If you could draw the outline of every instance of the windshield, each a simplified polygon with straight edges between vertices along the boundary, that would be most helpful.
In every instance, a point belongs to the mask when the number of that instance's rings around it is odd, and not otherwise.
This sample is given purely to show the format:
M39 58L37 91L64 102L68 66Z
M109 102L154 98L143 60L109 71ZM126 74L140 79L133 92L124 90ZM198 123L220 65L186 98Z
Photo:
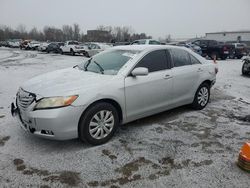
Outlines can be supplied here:
M104 52L94 56L86 61L79 65L80 68L86 71L96 72L97 73L109 75L116 75L123 65L125 65L128 61L136 56L139 52L140 51L128 50L114 50L110 51Z

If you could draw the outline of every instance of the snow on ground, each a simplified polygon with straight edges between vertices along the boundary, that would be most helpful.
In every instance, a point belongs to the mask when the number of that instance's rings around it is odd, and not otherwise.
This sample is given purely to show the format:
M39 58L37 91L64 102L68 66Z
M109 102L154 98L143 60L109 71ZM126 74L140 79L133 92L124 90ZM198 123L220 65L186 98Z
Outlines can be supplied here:
M229 94L234 96L238 98L243 98L248 102L250 103L250 81L249 77L246 77L240 76L242 67L243 64L241 60L229 60L225 61L219 61L219 71L222 72L218 74L217 81L217 87L222 90L223 90Z
M250 187L250 175L237 167L236 162L239 150L243 143L250 138L250 123L245 117L250 114L250 77L242 77L241 72L242 61L236 60L218 61L219 71L216 85L211 91L211 101L203 111L194 111L187 106L168 111L121 126L111 141L104 145L93 147L81 142L77 139L68 141L54 141L37 138L22 131L10 114L10 104L14 99L18 86L28 79L39 74L75 65L83 60L83 56L69 56L54 54L47 54L34 51L23 51L16 49L0 48L0 183L1 187L72 187L143 187Z

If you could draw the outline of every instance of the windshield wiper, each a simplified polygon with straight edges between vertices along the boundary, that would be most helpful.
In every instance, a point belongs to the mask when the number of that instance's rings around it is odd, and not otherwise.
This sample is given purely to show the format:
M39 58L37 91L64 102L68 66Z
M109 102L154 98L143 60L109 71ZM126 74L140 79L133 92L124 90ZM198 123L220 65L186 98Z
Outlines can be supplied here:
M101 73L104 74L104 70L101 65L94 60L93 62L99 67Z
M80 66L79 65L75 65L74 67L73 65L73 68L77 68L80 69Z
M88 71L87 68L90 63L92 59L91 57L88 61L88 63L85 63L84 66L84 71Z

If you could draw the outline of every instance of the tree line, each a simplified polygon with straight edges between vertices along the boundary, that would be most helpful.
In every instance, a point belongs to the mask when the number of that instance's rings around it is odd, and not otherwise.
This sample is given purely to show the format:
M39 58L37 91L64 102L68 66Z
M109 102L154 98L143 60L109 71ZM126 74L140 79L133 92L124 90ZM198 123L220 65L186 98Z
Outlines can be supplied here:
M118 26L114 27L110 26L105 26L101 25L96 28L96 30L101 31L105 34L105 37L102 36L97 32L91 35L91 38L88 34L84 34L79 25L78 24L68 25L64 25L60 28L52 26L45 26L41 31L35 27L29 30L27 30L25 25L21 24L15 29L4 25L0 27L0 41L12 39L30 39L40 41L58 41L75 40L83 42L93 41L96 42L129 42L140 39L149 38L153 38L145 33L135 33L131 27L126 26L122 27Z

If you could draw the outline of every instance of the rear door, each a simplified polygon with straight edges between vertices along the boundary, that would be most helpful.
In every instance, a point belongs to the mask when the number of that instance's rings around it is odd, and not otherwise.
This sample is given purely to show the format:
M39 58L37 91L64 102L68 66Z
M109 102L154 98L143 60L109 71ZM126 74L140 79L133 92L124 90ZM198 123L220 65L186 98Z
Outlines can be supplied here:
M170 57L169 53L165 50L158 50L151 52L144 56L137 64L135 68L139 67L143 67L148 68L149 74L145 76L139 76L135 77L131 76L127 76L125 79L125 86L126 106L127 118L131 120L131 119L135 119L156 113L166 109L170 102L172 98L172 86L173 88L172 72L170 68Z
M192 102L194 95L199 85L200 79L200 74L203 70L201 64L198 63L193 65L189 54L186 50L180 49L171 49L171 53L173 65L172 71L173 75L173 102L174 106L178 106L190 103Z

